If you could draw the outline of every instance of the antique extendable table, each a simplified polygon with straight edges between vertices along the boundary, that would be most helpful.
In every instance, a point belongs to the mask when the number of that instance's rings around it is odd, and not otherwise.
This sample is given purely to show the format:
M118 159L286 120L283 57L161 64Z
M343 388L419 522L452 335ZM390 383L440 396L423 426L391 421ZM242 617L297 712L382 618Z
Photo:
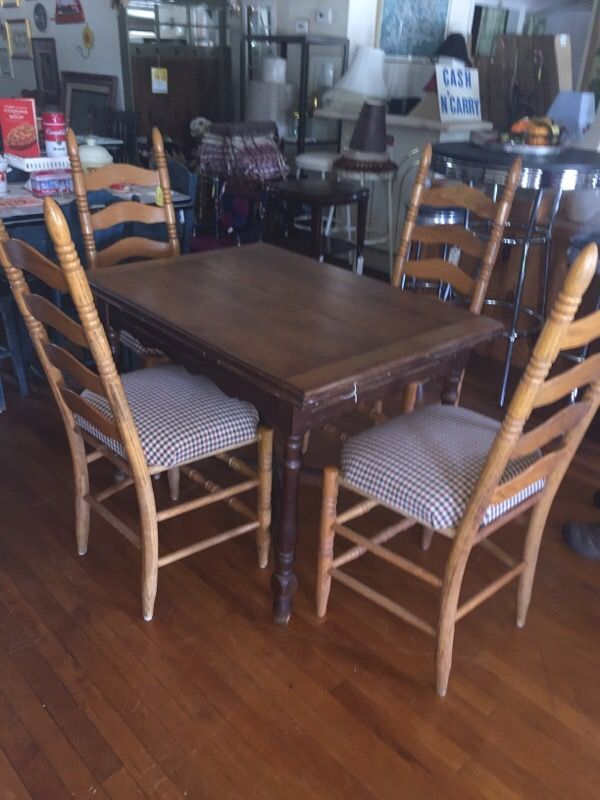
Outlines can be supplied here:
M373 401L397 393L405 383L447 373L445 402L454 401L465 351L502 333L501 323L429 297L400 291L387 285L270 245L259 244L156 261L127 264L88 273L96 298L107 305L112 327L124 327L147 344L159 347L176 362L209 376L226 392L254 403L265 423L271 425L282 439L283 449L279 523L274 537L275 569L272 581L275 622L286 623L290 617L296 582L294 563L297 522L297 502L304 433L350 410L357 401Z

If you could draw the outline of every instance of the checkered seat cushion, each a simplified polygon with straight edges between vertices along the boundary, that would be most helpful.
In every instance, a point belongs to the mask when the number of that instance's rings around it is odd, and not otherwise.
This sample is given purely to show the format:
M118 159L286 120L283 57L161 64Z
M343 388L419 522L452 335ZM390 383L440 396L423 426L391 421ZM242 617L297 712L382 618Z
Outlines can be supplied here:
M210 453L243 444L256 436L258 413L251 404L227 396L207 378L190 374L182 367L169 365L126 373L121 377L148 465L171 467L200 458ZM119 455L125 457L121 444L105 436L80 416L77 421L80 426L107 445ZM108 402L104 397L86 390L81 395L104 415L113 418Z
M165 354L159 349L146 346L130 332L124 330L119 332L119 340L120 344L140 356L162 356Z
M463 515L473 489L480 475L490 448L500 426L496 421L464 408L434 405L400 416L349 439L342 450L342 477L347 484L433 529L442 530L456 527ZM543 488L544 481L540 479L514 496L487 509L483 521L484 526ZM514 478L539 458L538 453L512 460L507 466L502 483Z

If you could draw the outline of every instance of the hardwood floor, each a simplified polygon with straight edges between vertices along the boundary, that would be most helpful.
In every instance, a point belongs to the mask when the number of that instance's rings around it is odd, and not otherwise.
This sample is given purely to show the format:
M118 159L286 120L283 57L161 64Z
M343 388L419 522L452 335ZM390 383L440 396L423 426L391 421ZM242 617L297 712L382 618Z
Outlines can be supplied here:
M250 536L161 570L155 620L145 624L140 617L138 553L101 520L94 518L88 555L77 557L73 532L70 464L60 421L47 391L40 387L23 401L6 381L8 409L0 421L0 800L177 798L283 800L330 798L361 800L517 800L590 800L597 797L600 778L600 563L582 560L562 545L558 529L566 519L600 519L590 500L600 484L600 445L585 442L561 489L543 544L528 624L521 632L514 624L514 588L505 589L459 624L448 697L440 701L433 687L433 641L335 583L327 618L319 622L312 611L319 488L303 485L295 615L286 630L272 626L268 571L259 571ZM416 602L418 613L436 614L435 600L380 564L364 559L356 564L356 574ZM200 513L164 526L168 545L183 543L189 524L204 525L209 534L217 512ZM484 392L467 380L465 404L492 411L496 381ZM492 569L484 554L471 559L468 592ZM438 541L420 557L440 568L447 544ZM312 462L329 458L327 444L314 435ZM399 552L420 552L413 531L398 543ZM509 548L517 546L522 529L514 525L501 536ZM128 493L122 505L135 518L134 498Z

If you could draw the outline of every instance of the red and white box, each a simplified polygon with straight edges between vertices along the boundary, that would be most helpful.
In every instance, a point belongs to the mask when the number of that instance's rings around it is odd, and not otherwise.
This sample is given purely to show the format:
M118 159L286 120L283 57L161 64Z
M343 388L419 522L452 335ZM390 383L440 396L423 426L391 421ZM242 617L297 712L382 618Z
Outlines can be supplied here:
M0 99L0 123L5 154L10 154L24 158L40 156L40 149L37 129L35 101L31 99Z

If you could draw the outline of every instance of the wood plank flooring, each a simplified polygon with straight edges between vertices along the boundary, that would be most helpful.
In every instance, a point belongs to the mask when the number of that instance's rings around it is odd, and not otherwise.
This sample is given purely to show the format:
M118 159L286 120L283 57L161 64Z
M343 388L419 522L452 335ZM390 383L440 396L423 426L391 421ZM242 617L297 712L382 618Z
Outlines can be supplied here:
M118 800L159 799L346 800L592 800L600 795L600 563L584 561L563 546L558 530L565 519L600 519L590 500L600 484L600 445L585 442L563 485L543 543L529 619L522 632L514 624L514 587L507 588L459 624L448 697L440 701L433 689L433 641L335 583L327 619L319 622L312 611L319 489L303 485L298 560L299 584L293 620L285 630L271 625L269 572L257 569L252 538L237 540L161 571L155 620L145 624L140 617L138 553L99 519L94 518L88 556L77 557L74 540L70 464L62 427L48 392L40 386L24 401L5 379L8 411L0 416L0 800ZM364 559L355 566L355 574L415 604L420 614L436 615L434 595L399 577L382 563ZM211 531L223 514L209 510L165 526L164 540L170 547L184 542L191 525ZM398 544L399 552L411 552L440 570L447 544L437 540L429 553L420 553L416 534L409 532ZM492 412L496 384L466 382L465 404ZM492 562L477 553L470 564L467 593L492 574ZM327 444L315 435L311 462L321 463L331 457ZM517 552L523 529L515 524L500 537ZM135 503L128 493L122 508L135 519Z

